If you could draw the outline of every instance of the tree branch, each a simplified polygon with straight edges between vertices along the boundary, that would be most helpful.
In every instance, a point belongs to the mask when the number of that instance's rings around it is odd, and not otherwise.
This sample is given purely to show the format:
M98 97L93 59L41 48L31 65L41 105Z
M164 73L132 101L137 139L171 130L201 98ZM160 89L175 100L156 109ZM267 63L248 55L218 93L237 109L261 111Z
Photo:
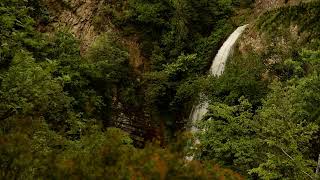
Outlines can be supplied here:
M284 149L280 147L280 148L285 155L289 157L293 162L294 160ZM301 169L302 172L312 179L314 179L311 175L306 172L302 170Z

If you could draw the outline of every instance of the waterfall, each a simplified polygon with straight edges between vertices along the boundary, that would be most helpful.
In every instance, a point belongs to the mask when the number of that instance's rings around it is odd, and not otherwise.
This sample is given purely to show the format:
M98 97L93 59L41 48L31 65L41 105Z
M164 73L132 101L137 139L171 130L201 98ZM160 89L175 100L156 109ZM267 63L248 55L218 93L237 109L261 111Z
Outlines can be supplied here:
M225 68L225 64L228 58L232 52L234 46L237 40L243 32L248 25L243 25L245 26L238 27L227 39L219 50L213 61L213 62L209 71L209 75L218 76L219 76L223 73ZM195 124L197 120L201 120L205 115L208 111L208 107L209 105L208 101L203 101L205 102L200 103L193 107L193 108L190 115L190 121L194 124ZM191 129L192 132L196 132L197 128L193 125Z

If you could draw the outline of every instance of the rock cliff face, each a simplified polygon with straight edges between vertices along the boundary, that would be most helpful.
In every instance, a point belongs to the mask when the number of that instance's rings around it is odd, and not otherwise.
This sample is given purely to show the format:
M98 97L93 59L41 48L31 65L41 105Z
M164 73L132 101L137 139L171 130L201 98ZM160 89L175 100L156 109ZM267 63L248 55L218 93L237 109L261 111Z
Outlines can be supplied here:
M269 49L273 46L281 49L281 52L285 53L289 53L287 49L294 45L289 43L304 45L307 38L312 35L306 30L301 29L301 25L302 21L299 20L301 13L297 13L297 15L289 20L291 21L289 25L285 25L281 22L276 22L279 26L270 27L273 32L272 34L278 33L276 37L269 37L266 32L268 27L257 27L258 23L262 24L265 22L258 22L254 20L249 28L242 37L240 43L240 52L248 54L254 52L261 54L265 53ZM255 12L261 12L258 16L267 16L268 13L262 14L268 10L274 10L274 12L270 11L271 15L282 11L285 12L293 12L295 7L299 7L308 2L317 2L314 0L257 0L255 6ZM281 18L279 16L277 19ZM272 39L270 43L270 38ZM272 20L275 21L276 19ZM284 31L281 33L279 32Z
M100 9L107 3L111 3L113 1L101 0L44 0L50 14L53 18L50 23L46 28L47 31L53 31L61 29L66 30L74 34L80 41L81 48L81 52L83 55L90 46L102 32L95 28L94 19L98 14ZM126 132L130 133L137 146L143 146L144 142L150 138L155 138L160 139L159 136L160 133L156 131L156 129L151 126L147 116L143 114L143 110L140 112L130 112L125 109L131 107L124 107L121 103L117 101L116 92L114 95L112 122L108 125L120 128ZM131 37L129 38L122 38L121 41L127 48L129 53L129 63L136 74L138 75L144 72L148 68L147 61L142 55L140 48L138 37ZM104 31L117 31L110 27L104 28Z
M94 24L94 18L99 14L99 8L102 8L105 3L109 3L112 1L100 0L44 0L50 14L53 18L47 29L55 30L60 29L66 29L72 33L80 40L81 44L81 53L84 53L96 38L99 34L99 31L95 29ZM130 55L129 60L130 65L131 65L136 73L140 74L148 68L148 64L145 58L142 56L137 37L132 37L134 38L123 39L123 43L128 49ZM109 29L108 27L103 30L113 31L111 27Z
M262 59L267 68L266 72L262 76L263 80L278 79L277 75L271 74L275 64L279 63L296 55L300 49L296 47L304 47L311 43L310 39L320 37L318 31L312 26L307 23L314 24L318 18L317 11L318 7L317 0L291 0L286 1L268 0L258 0L254 12L262 11L259 15L262 21L253 20L247 31L243 35L239 41L239 54L244 57L254 54ZM304 12L309 12L309 16L306 22L304 18ZM290 18L286 17L291 12ZM271 10L267 13L263 13L268 10ZM273 18L276 14L278 18ZM309 19L315 19L312 21Z
M99 6L104 0L44 0L45 3L48 8L49 12L53 17L52 21L48 26L57 29L66 29L73 33L81 42L81 52L84 52L88 47L94 41L98 34L95 30L93 23L93 20L97 12L98 12Z
M269 10L283 6L290 5L296 5L302 2L306 2L311 1L313 0L256 0L255 3L255 10L257 14L259 14L265 11Z

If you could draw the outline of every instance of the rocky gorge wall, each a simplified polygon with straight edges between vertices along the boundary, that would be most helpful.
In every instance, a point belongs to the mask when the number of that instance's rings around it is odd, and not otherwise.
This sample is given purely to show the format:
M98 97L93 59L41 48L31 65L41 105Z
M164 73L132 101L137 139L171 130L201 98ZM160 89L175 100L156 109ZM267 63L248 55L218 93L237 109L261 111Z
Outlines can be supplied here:
M98 11L99 7L104 0L45 0L44 2L47 7L52 18L50 24L48 25L50 30L65 29L69 31L75 35L81 42L81 52L84 52L92 43L98 35L98 33L95 29L93 24L94 18Z
M255 7L256 13L261 13L266 11L269 10L277 8L288 5L296 5L303 2L309 2L313 0L256 0L255 3Z
M110 32L116 32L118 31L110 27L104 27L103 30L95 27L95 20L96 16L99 16L99 12L107 3L114 3L117 1L107 0L44 0L45 5L47 8L51 17L50 22L43 30L49 32L54 32L58 30L64 30L72 33L77 38L80 40L80 50L81 54L85 55L86 50L92 45L101 33ZM129 112L130 107L126 107L118 101L118 94L114 92L113 103L113 112L112 119L109 126L117 127L131 134L131 136L135 141L137 146L143 146L145 140L150 137L155 138L159 133L150 124L145 114L140 112ZM145 70L147 65L146 60L142 55L137 37L126 38L120 37L120 40L127 49L129 54L129 63L137 77ZM103 23L107 24L110 22L105 22Z

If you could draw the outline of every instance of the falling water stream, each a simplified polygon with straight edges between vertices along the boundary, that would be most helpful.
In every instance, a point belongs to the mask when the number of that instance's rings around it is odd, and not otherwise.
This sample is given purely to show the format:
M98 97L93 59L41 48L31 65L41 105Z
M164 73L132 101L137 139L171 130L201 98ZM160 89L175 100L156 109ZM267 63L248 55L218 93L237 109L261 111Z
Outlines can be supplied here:
M243 25L245 26L238 27L228 38L219 50L213 61L213 62L209 71L209 75L218 76L220 76L224 71L226 62L233 50L233 48L237 40L246 28L249 25ZM208 111L208 107L209 105L208 101L203 101L205 102L200 103L193 107L192 111L190 115L190 120L193 124L191 130L193 132L197 132L197 128L193 125L195 124L197 120L201 120L205 115Z

